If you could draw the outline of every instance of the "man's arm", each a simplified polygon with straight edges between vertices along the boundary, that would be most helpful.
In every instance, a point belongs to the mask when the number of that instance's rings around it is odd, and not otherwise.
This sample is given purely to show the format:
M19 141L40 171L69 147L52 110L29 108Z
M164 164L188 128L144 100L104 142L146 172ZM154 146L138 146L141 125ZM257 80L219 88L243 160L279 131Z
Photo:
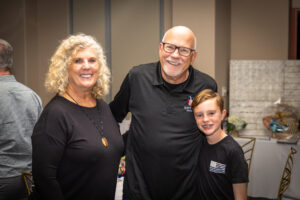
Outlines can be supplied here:
M114 98L114 100L109 104L111 111L117 122L121 123L126 116L129 111L129 107L130 91L129 74L127 74L121 86L119 91ZM126 150L127 141L128 131L122 135L123 140L124 142L125 148ZM123 156L125 153L124 151L124 153Z
M233 184L233 189L235 200L247 200L247 183L235 183L237 184Z
M113 100L109 105L112 112L117 122L121 123L126 116L129 111L129 106L130 92L129 75L128 73L124 80L119 91L116 95Z

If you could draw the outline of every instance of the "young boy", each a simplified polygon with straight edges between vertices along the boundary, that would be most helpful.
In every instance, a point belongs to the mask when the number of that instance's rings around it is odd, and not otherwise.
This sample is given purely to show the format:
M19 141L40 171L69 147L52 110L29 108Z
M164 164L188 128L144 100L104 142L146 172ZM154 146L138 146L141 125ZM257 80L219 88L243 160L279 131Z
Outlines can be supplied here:
M198 179L200 195L199 199L212 200L223 200L228 199L243 200L247 199L248 167L244 157L243 151L237 142L232 137L227 135L225 131L220 127L226 115L226 111L224 108L224 102L221 96L212 90L206 89L199 93L193 100L192 107L198 128L203 132L206 137L204 140L200 153L199 162L199 173L200 175Z

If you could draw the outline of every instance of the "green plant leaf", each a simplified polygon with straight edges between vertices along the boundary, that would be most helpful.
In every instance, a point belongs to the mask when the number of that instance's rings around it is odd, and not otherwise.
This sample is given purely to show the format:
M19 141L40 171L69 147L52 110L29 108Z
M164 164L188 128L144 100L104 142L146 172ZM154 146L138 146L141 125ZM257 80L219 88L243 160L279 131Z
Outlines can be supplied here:
M227 126L227 131L232 131L236 128L234 124L230 123L228 123Z

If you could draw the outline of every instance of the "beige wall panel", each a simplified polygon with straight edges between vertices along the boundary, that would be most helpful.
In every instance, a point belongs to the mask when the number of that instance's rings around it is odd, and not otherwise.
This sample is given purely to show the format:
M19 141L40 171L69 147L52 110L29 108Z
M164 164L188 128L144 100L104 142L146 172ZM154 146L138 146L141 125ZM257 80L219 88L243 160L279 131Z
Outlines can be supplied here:
M208 0L173 0L173 25L183 25L188 27L192 29L195 34L197 38L197 48L198 54L195 62L194 67L214 77L215 75L215 0L206 1Z
M127 73L133 66L150 62L158 61L159 40L159 0L115 0L111 2L111 23L112 68L112 97L114 97Z
M74 0L73 3L73 30L74 34L79 33L83 33L94 36L105 50L105 0Z
M69 34L69 0L40 0L37 5L38 11L37 17L38 19L38 56L38 66L35 72L39 79L38 93L41 97L44 105L52 98L54 94L48 93L44 87L45 77L49 67L51 57L62 40L66 38Z
M228 108L228 92L224 92L229 90L229 71L230 49L230 6L231 8L230 1L216 0L216 37L215 41L216 45L215 56L215 78L218 84L218 89L220 93L223 97L225 101L225 107Z
M25 55L25 41L24 30L25 24L24 20L25 16L25 0L14 1L8 0L1 0L0 13L0 38L5 40L9 42L13 46L14 50L13 72L17 80L22 83L26 84L26 77L25 73L26 63L24 63Z
M292 0L292 8L300 8L300 0Z
M231 11L231 59L288 59L288 51L289 7L289 1L285 0L253 0L249 1L231 0L232 4Z
M163 32L165 32L172 27L173 21L172 23L173 17L172 18L173 12L172 10L173 6L172 7L173 0L164 0L164 20L163 25L164 23L164 28Z
M38 92L38 88L40 84L39 79L39 75L38 77L36 72L37 72L39 68L38 65L38 54L39 56L38 47L38 33L37 29L38 25L37 12L37 0L26 0L25 9L25 38L26 38L24 42L25 44L25 49L24 54L25 52L24 63L26 67L25 69L26 81L26 82L29 87L37 92Z

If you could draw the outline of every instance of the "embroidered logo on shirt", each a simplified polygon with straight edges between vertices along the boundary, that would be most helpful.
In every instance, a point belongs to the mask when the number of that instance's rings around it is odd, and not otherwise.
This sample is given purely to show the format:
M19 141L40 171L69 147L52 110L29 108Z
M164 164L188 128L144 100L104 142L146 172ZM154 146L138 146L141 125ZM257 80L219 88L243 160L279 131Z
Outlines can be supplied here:
M192 106L193 98L192 96L188 96L188 105L191 106Z
M184 109L188 112L192 112L192 110L191 106L193 101L193 97L192 96L188 96L188 101L187 102L188 106L184 106Z
M215 161L211 160L210 164L210 168L209 170L210 172L219 173L225 174L226 165L221 163L219 163Z

